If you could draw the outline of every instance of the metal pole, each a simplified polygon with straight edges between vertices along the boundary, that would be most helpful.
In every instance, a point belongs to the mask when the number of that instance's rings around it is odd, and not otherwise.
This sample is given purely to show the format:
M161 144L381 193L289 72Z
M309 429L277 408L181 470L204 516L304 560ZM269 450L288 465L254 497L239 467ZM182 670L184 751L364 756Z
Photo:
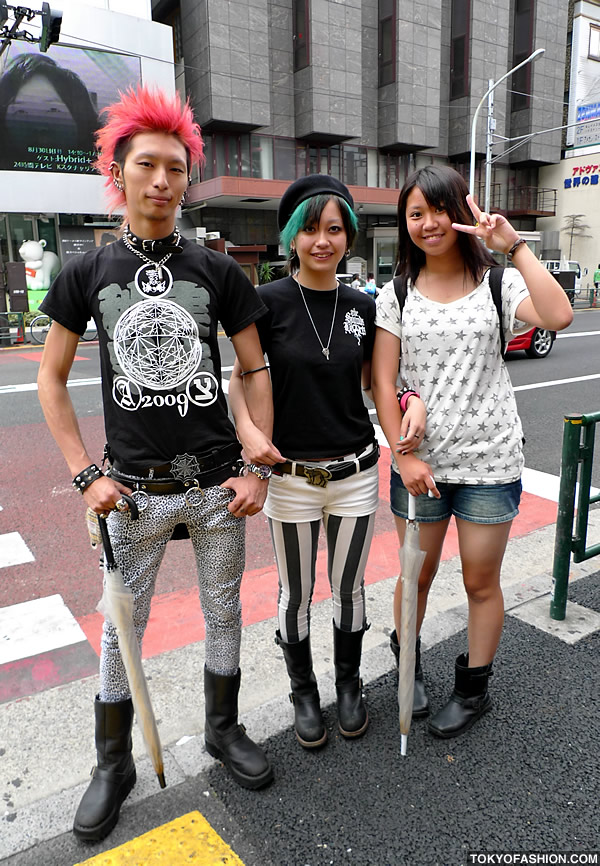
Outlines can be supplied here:
M494 108L493 80L489 78L488 85L488 114L486 144L485 175L484 198L484 211L488 214L490 211L491 179L492 168L491 161L492 157L493 133L495 129Z
M545 52L545 48L538 48L530 56L507 72L491 86L481 99L475 111L471 126L470 170L469 179L469 186L470 194L474 196L475 164L476 125L479 112L484 102L487 98L490 92L496 88L499 84L516 71L526 64L532 61Z
M564 417L563 445L561 463L561 472L553 566L553 587L550 608L550 618L557 620L565 620L572 542L575 496L579 459L579 450L583 416L579 414L571 414Z

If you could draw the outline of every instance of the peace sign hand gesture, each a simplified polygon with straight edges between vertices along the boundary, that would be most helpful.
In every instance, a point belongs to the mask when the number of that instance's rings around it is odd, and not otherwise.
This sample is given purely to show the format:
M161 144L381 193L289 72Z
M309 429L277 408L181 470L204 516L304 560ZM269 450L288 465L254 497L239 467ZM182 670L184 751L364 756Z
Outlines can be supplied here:
M471 195L466 196L467 203L473 215L476 222L474 226L452 223L452 228L457 231L475 235L481 239L490 250L508 253L519 238L518 234L506 218L499 214L489 214L481 211Z

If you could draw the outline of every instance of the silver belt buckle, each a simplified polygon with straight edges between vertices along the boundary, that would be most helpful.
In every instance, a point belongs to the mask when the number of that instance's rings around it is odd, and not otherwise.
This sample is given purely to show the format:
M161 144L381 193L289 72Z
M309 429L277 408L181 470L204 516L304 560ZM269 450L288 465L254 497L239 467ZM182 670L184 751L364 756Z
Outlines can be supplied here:
M327 469L320 467L310 467L304 466L303 470L306 480L309 485L325 488L332 477L332 473Z

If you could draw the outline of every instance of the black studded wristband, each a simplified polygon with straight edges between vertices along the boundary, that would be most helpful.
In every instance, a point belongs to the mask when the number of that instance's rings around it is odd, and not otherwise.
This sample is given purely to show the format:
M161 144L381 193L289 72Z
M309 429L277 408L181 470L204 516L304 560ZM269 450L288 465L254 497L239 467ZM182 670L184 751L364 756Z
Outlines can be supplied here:
M72 486L82 494L91 484L99 478L103 477L103 473L96 464L92 464L76 475L72 482Z

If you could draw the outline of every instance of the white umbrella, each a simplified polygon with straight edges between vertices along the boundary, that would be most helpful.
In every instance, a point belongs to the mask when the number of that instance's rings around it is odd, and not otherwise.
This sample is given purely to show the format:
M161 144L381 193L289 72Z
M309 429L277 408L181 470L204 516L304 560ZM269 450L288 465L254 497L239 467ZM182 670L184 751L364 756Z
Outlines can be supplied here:
M125 584L120 570L116 565L105 519L100 518L99 523L104 551L104 591L97 608L116 629L119 647L128 679L133 704L137 720L140 726L147 751L157 775L161 789L166 786L161 742L142 664L141 654L133 622L133 594ZM133 498L122 496L128 502L132 518L137 520L138 510Z
M420 547L419 538L419 527L416 521L416 497L408 494L408 517L403 545L400 552L402 592L401 618L399 639L400 645L398 695L400 733L401 731L401 755L406 756L408 738L411 724L414 694L416 630L418 579L426 554Z

